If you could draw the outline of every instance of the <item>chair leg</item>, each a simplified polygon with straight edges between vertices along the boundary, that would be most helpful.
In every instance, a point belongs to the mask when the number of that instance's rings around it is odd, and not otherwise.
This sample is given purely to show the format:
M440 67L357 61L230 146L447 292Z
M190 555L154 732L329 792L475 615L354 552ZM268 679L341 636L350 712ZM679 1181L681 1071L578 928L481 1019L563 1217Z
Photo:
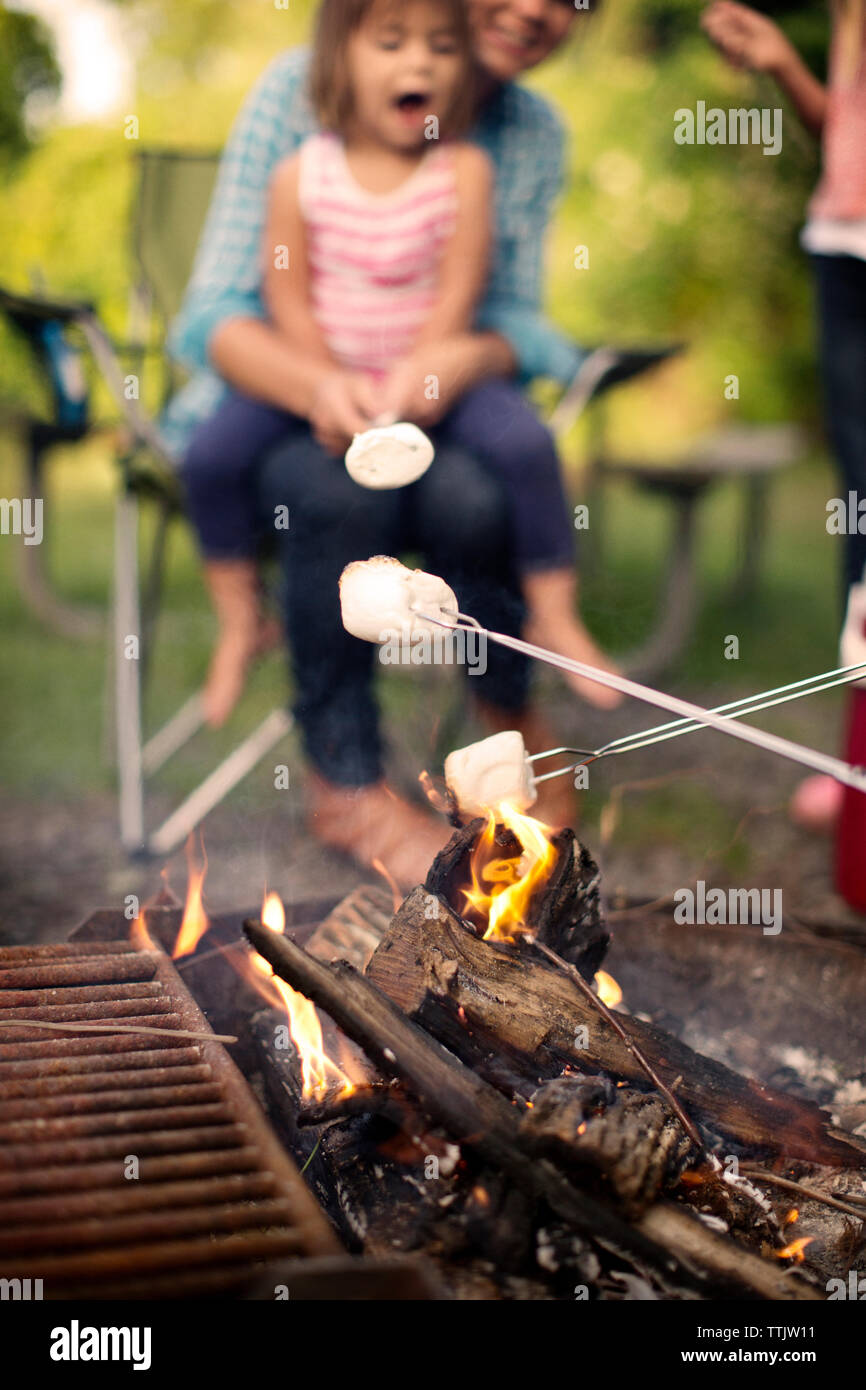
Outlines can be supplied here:
M291 713L282 709L276 709L206 778L146 841L147 854L160 857L167 856L184 841L187 836L258 764L291 730L294 722Z
M738 570L732 583L730 594L732 601L737 602L753 597L758 587L769 513L769 479L762 475L753 475L746 479L742 493L742 520Z
M122 492L118 498L116 510L114 572L114 634L115 716L119 786L119 816L122 843L129 852L139 852L145 843L142 756L140 670L141 638L138 562L138 501L130 492Z
M688 495L677 500L673 535L670 542L668 564L662 588L658 619L652 632L641 646L622 658L622 668L630 679L649 683L666 671L680 655L692 634L697 613L696 496Z
M150 555L144 580L141 601L142 651L141 688L146 689L148 665L154 650L156 629L161 603L166 560L166 550L169 527L173 516L173 507L168 501L160 501L158 508Z

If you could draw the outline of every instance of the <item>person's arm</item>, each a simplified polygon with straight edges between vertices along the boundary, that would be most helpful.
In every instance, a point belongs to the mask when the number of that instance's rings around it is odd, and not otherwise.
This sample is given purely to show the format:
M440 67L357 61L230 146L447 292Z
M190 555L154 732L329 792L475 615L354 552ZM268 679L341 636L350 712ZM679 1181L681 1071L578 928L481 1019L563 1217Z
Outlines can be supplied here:
M826 114L827 96L826 89L807 67L794 46L774 21L736 0L716 0L702 13L701 26L731 66L769 74L792 103L803 124L817 136L822 130Z
M509 342L498 334L471 332L480 296L489 273L494 169L485 154L476 147L464 145L455 150L457 209L456 228L445 250L440 270L437 299L410 355L395 365L384 385L382 397L383 413L429 426L435 424L459 396L489 376L511 376L515 369L515 356Z
M210 355L219 372L241 392L309 420L317 440L336 455L343 451L354 434L367 428L377 409L371 383L364 378L342 370L330 352L311 310L305 233L299 198L299 159L297 155L280 162L270 179L261 244L257 260L268 321L243 315L220 321L210 337Z
M496 164L497 187L493 265L482 304L478 308L474 332L424 347L415 354L405 370L416 369L407 417L422 425L435 424L462 394L489 377L518 375L525 382L537 377L551 377L568 385L587 354L548 321L540 308L547 226L563 180L563 134L561 124L545 101L517 87L510 98L517 105L508 118L513 124L514 139L509 142L511 157L507 165ZM430 378L435 378L435 393L430 390Z
M222 320L211 336L211 359L222 377L241 393L308 419L315 394L325 374L332 368L300 351L270 324L256 317L240 316Z
M270 320L279 333L298 352L323 365L337 366L312 311L306 233L300 202L300 180L301 158L297 155L279 163L270 184L262 248L263 274L263 296Z

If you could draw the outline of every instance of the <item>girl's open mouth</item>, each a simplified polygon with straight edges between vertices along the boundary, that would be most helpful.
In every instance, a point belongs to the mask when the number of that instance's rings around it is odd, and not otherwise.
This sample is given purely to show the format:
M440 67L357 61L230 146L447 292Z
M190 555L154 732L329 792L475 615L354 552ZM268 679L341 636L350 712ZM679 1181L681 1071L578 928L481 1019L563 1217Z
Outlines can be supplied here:
M415 114L425 109L428 101L428 94L421 92L407 92L396 98L394 103L398 110L405 114Z

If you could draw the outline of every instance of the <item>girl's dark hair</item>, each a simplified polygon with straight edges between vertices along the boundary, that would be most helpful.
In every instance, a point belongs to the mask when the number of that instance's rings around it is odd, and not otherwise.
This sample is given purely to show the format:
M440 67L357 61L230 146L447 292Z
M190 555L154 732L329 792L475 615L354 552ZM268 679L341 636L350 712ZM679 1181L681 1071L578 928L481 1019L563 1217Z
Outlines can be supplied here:
M389 5L398 12L404 7L404 0L347 0L322 0L317 15L310 75L310 92L314 109L322 128L344 134L354 111L348 64L348 47L350 38L376 7ZM464 60L465 72L456 84L455 97L449 112L438 113L444 137L465 133L471 123L475 108L471 37L467 0L429 0L441 8L456 34Z

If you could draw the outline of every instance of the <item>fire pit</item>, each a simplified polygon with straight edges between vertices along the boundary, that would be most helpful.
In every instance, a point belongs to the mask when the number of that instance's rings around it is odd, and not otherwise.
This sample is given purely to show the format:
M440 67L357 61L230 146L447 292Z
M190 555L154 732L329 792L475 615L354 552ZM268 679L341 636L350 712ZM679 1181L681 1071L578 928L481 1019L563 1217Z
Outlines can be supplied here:
M866 1097L859 1080L865 1038L853 1012L866 972L858 952L790 927L768 945L758 931L677 928L672 919L619 910L604 918L597 867L572 834L510 811L458 828L427 876L396 908L381 888L357 889L347 900L296 905L286 923L274 894L256 916L232 915L208 922L201 903L201 876L192 876L186 913L162 903L147 909L130 942L120 913L97 913L68 944L0 951L0 1266L2 1277L43 1280L47 1296L171 1297L209 1293L273 1298L288 1259L293 1290L316 1287L315 1297L439 1297L819 1300L859 1267L857 1233L866 1218L863 1180ZM853 1009L848 1034L840 1040L831 993ZM230 1055L209 1027L232 1036ZM250 1090L266 1103L276 1139ZM625 989L625 1011L605 964ZM362 1267L376 1275L360 1293Z
M294 1166L275 1139L241 1077L164 953L122 939L0 949L0 1273L7 1279L41 1280L46 1297L164 1297L240 1290L265 1259L334 1254L340 1248ZM90 1024L110 1031L82 1032Z
M806 1096L740 1073L643 1018L609 1011L588 987L609 943L599 905L597 869L569 832L535 839L539 828L509 818L509 827L477 820L458 832L393 918L354 899L308 939L307 949L253 921L245 928L253 946L293 988L312 1000L364 1051L379 1073L352 1090L304 1098L296 1067L273 1047L274 1018L258 1021L257 1038L264 1066L280 1078L270 1097L288 1113L283 1136L309 1157L315 1190L360 1248L422 1248L434 1257L463 1296L570 1297L577 1286L589 1297L613 1297L630 1287L638 1298L733 1297L808 1300L826 1297L829 1281L848 1274L852 1232L866 1217L862 1178L866 1146ZM692 985L708 972L695 936L691 935Z

